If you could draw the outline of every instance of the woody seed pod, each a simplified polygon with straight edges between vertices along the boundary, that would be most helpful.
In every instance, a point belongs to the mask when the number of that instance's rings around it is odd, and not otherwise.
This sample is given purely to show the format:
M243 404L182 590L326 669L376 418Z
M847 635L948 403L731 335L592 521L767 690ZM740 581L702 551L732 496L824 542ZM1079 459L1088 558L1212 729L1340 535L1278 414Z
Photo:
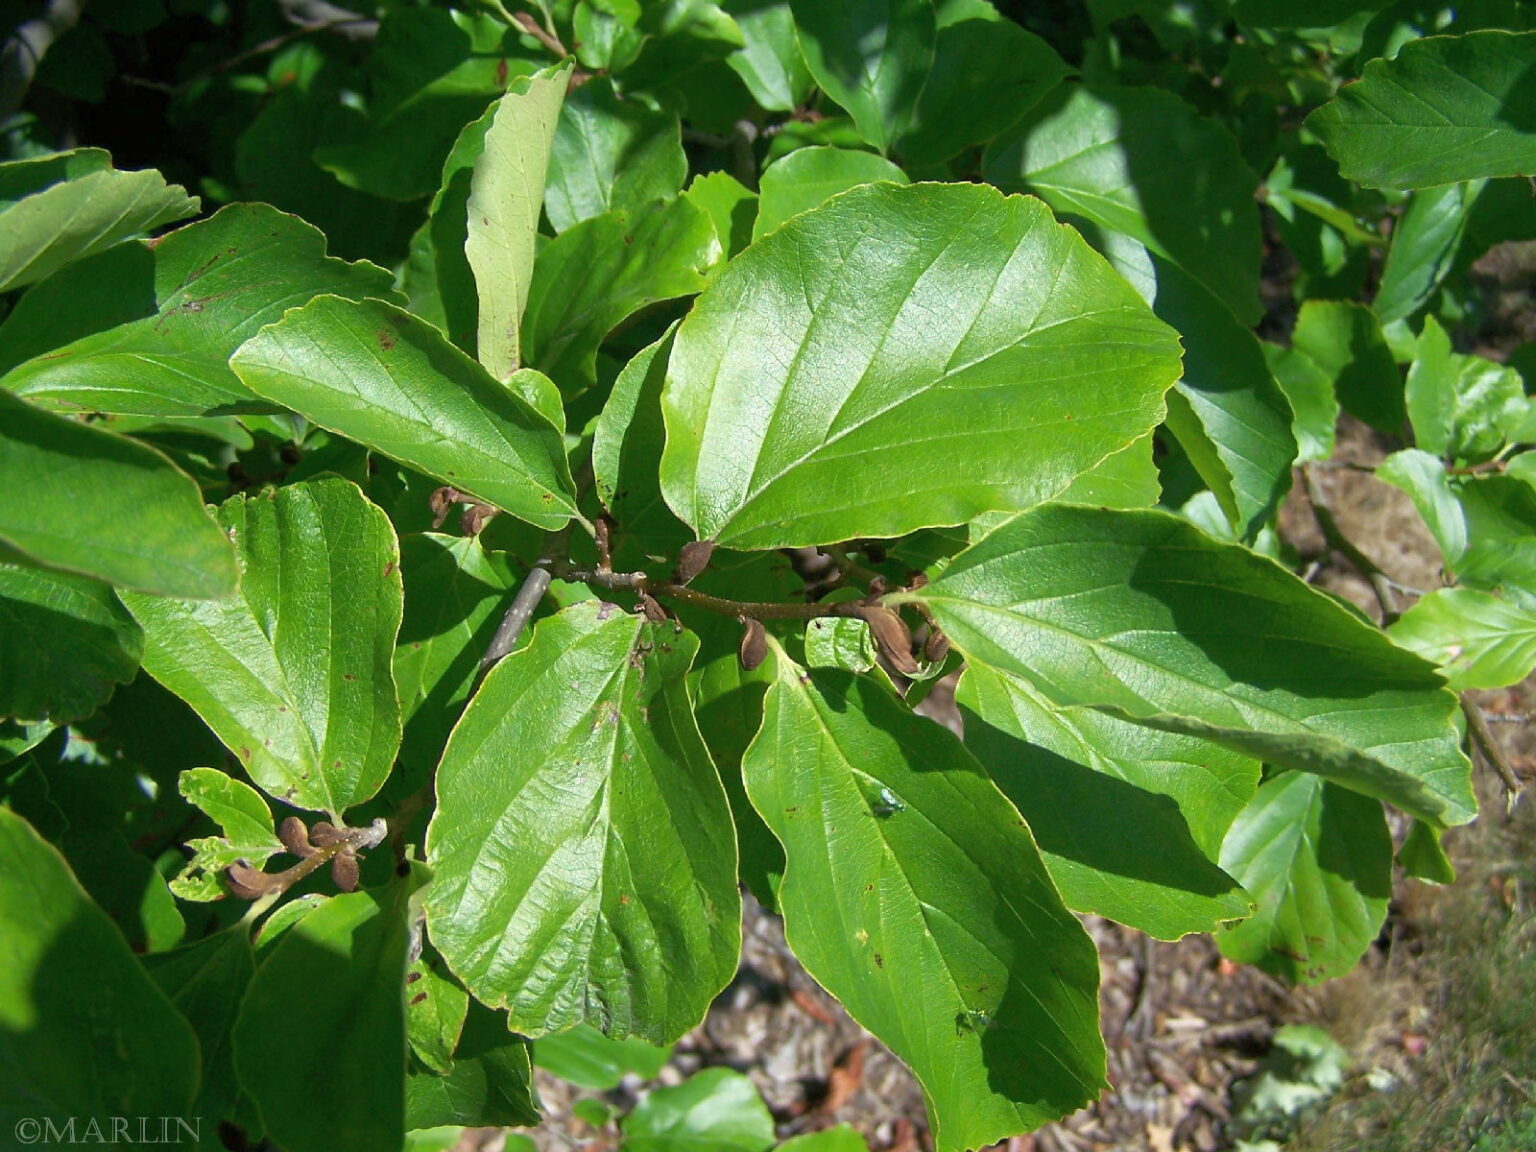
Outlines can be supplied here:
M743 625L744 629L738 652L740 667L746 671L751 671L758 667L766 657L767 649L765 629L760 620L743 616L738 618Z

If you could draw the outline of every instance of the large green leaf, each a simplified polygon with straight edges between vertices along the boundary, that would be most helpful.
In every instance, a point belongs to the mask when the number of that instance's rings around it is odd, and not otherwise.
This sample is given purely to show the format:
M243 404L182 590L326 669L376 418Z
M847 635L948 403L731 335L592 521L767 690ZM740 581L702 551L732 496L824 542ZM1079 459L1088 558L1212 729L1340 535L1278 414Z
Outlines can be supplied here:
M492 376L501 381L521 365L521 325L533 272L541 206L544 201L546 170L552 165L551 146L569 78L569 66L559 66L516 83L498 103L492 122L484 132L480 155L475 159L467 202L467 235L463 247L477 285L477 356Z
M1163 394L1180 372L1176 336L1076 233L1057 225L1043 204L978 185L870 185L855 189L793 219L732 261L684 320L675 341L663 403L668 440L660 471L667 502L702 538L741 548L796 546L902 534L920 527L962 523L987 510L1024 508L1063 490L1074 477L1148 432L1163 417Z
M150 674L193 707L267 793L296 807L325 811L335 817L374 794L388 775L400 742L400 713L391 665L401 614L402 593L395 534L386 516L346 480L327 478L231 499L219 508L219 519L236 543L242 574L240 595L225 601L201 603L130 594L124 599L146 632L144 667Z
M197 213L200 204L179 185L167 185L160 173L152 170L128 172L98 166L109 162L104 153L91 149L79 153L0 164L0 293L41 280L70 262L98 252L122 240Z
M256 1105L268 1134L288 1152L374 1152L403 1145L405 1126L406 1020L405 1001L408 931L403 882L386 889L337 895L316 906L279 937L260 961L233 1028L233 1053L241 1086Z
M761 176L759 207L753 230L754 240L776 229L789 218L816 207L828 199L860 184L881 181L907 185L909 179L899 167L882 157L868 152L825 146L797 149L767 167Z
M931 0L841 0L837 4L817 0L789 0L803 57L818 86L851 115L861 136L883 153L908 128L933 60L937 35L936 19Z
M413 1129L450 1124L481 1126L536 1125L540 1117L533 1086L528 1041L509 1032L505 1013L490 1010L471 998L467 1002L463 1026L450 1068L443 1073L411 1071L406 1080L406 1126ZM509 1142L508 1148L520 1147Z
M1473 588L1442 588L1427 593L1387 629L1393 640L1438 666L1453 689L1496 689L1516 685L1536 668L1536 613Z
M39 1142L44 1118L61 1127L73 1117L81 1135L88 1120L100 1123L113 1116L188 1117L197 1090L199 1053L193 1030L150 979L115 926L89 899L57 851L9 808L0 807L0 1126L17 1145Z
M150 976L195 1030L201 1051L201 1077L196 1114L207 1124L231 1113L241 1090L234 1071L231 1036L239 1006L254 973L254 961L247 928L239 924L176 950L148 955L143 959Z
M655 1089L642 1099L623 1120L624 1148L629 1152L748 1152L764 1152L774 1145L774 1120L750 1078L730 1068L708 1068L674 1086Z
M316 424L361 443L541 528L558 529L577 513L560 434L543 416L449 343L437 328L389 303L322 296L246 341L230 363L249 389L303 415Z
M587 1019L613 1036L635 1034L659 1044L670 1042L694 1025L736 969L739 913L734 843L727 800L695 725L684 681L697 641L670 625L651 625L610 605L586 600L539 624L529 644L493 668L455 729L437 773L438 805L428 832L428 855L434 874L426 905L431 938L457 977L483 1003L508 1006L513 1029L535 1037Z
M631 217L623 213L608 213L580 222L544 246L537 257L524 328L524 349L527 362L546 373L568 398L596 382L596 354L599 345L621 322L650 304L695 294L704 288L711 270L724 252L710 215L687 198L680 197Z
M1228 957L1310 985L1351 971L1380 929L1391 893L1392 842L1380 803L1304 773L1286 772L1266 782L1234 823L1221 853L1221 865L1244 883L1258 905L1250 919L1217 932L1216 941Z
M1414 192L1392 232L1391 243L1371 307L1383 324L1408 318L1425 304L1452 269L1473 208L1482 186L1481 182L1462 182Z
M744 762L749 796L786 850L787 866L779 894L788 942L809 973L914 1071L924 1086L938 1150L975 1148L1053 1120L1094 1098L1104 1083L1104 1052L1096 1025L1097 960L1090 939L1061 903L1024 822L951 732L913 713L874 679L826 669L805 672L777 653L777 675L767 697L763 725Z
M607 77L596 77L579 86L567 99L554 129L544 209L557 233L586 219L616 210L637 217L646 207L677 194L688 174L687 159L683 151L678 118L632 100L620 100Z
M109 698L117 685L129 682L137 672L143 649L143 633L108 586L91 578L0 562L0 690L0 717L65 724L87 717Z
M1414 189L1486 177L1536 175L1536 32L1514 33L1489 29L1458 36L1429 37L1407 42L1394 58L1369 61L1359 81L1341 88L1335 98L1308 116L1306 126L1320 137L1346 178L1371 187Z
M812 88L812 77L798 46L793 17L788 0L723 0L722 7L733 17L745 44L727 58L727 63L741 78L758 104L768 111L789 112L806 100Z
M965 671L956 696L965 719L965 742L1028 821L1063 900L1075 911L1102 915L1165 940L1214 929L1219 922L1243 917L1249 909L1245 892L1215 864L1225 833L1258 784L1259 764L1209 742L1136 725L1091 709L1054 709L1029 682L976 663Z
M197 485L160 453L136 441L38 409L0 390L0 550L30 563L94 576L128 588L186 597L218 597L233 593L237 578L232 550L205 508Z
M949 637L971 660L1026 678L1055 705L1096 707L1149 726L1209 739L1247 756L1321 775L1442 825L1464 823L1476 815L1468 768L1452 719L1457 703L1430 666L1398 648L1358 616L1269 560L1239 546L1213 541L1176 516L1154 511L1118 511L1059 505L1020 514L956 557L931 586L900 598L926 601Z
M314 227L261 203L227 206L210 219L183 227L156 242L127 245L73 266L26 294L0 330L0 386L39 402L64 408L147 416L180 417L235 410L270 410L271 406L251 394L227 364L240 344L291 309L324 292L355 298L392 296L390 273L365 261L353 264L325 255L326 238Z
M1131 236L1159 255L1175 263L1227 305L1244 324L1254 324L1263 313L1257 297L1261 238L1255 194L1257 181L1239 153L1237 142L1220 124L1200 116L1178 96L1156 89L1087 86L1068 82L1049 95L1018 124L988 147L984 168L987 179L1008 191L1031 191L1041 196L1059 213L1081 216L1097 225Z

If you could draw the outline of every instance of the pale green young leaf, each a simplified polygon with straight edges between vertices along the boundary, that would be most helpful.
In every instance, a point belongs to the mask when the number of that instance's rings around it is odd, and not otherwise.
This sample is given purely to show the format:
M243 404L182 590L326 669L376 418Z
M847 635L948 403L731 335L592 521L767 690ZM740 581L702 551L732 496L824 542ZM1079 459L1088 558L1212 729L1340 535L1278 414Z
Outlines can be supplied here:
M1536 613L1474 588L1444 588L1430 591L1387 628L1389 637L1438 666L1453 690L1506 688L1521 681L1536 667Z
M1345 178L1370 187L1415 189L1480 178L1536 174L1536 101L1531 79L1536 73L1536 33L1487 30L1456 36L1435 36L1407 42L1394 58L1369 61L1357 83L1342 86L1335 98L1311 114L1305 122L1336 159Z
M326 478L230 499L219 510L219 521L235 542L242 572L240 594L228 600L204 603L124 593L128 606L146 632L144 668L197 712L265 792L296 807L324 811L335 817L372 796L389 774L401 737L400 713L391 664L401 613L402 594L395 534L386 516L346 480Z
M794 20L788 0L723 0L722 6L734 19L745 45L728 56L726 62L740 77L758 104L768 111L790 112L809 97L814 82L797 43Z
M432 325L388 303L321 296L258 333L238 350L230 364L249 389L317 423L548 531L558 529L577 513L561 437L545 418L456 348Z
M1060 492L1078 475L1145 434L1163 418L1163 394L1180 372L1176 336L1076 233L1057 224L1040 202L976 185L881 185L861 186L795 218L732 261L697 302L677 333L662 401L668 436L660 472L667 503L703 538L741 549L794 546L900 535L920 527L959 524L989 510L1023 508Z
M830 669L805 673L778 652L762 728L744 759L747 793L786 851L787 865L779 894L788 942L809 973L915 1072L925 1091L938 1150L975 1148L1060 1117L1095 1097L1104 1083L1104 1054L1096 1023L1097 962L1090 939L1062 905L1025 823L951 732L915 714L876 680Z
M1292 432L1298 446L1298 462L1324 461L1332 457L1340 408L1333 389L1332 378L1304 353L1294 347L1260 342L1266 362L1292 410Z
M1376 467L1375 477L1407 494L1437 542L1449 570L1454 571L1467 550L1469 541L1465 513L1441 461L1421 449L1404 449L1389 456Z
M92 576L128 588L169 595L210 598L229 595L236 587L234 551L204 507L198 485L158 451L131 439L41 410L0 390L0 551L31 564Z
M861 184L882 181L903 185L909 183L906 174L893 163L873 153L826 146L800 148L769 165L761 176L758 213L753 228L753 241L776 229L791 217L814 208L832 197Z
M1027 679L1058 707L1090 706L1159 729L1211 740L1248 757L1321 775L1441 825L1464 823L1476 815L1468 768L1452 719L1457 702L1430 665L1400 649L1356 615L1269 560L1237 545L1215 542L1168 513L1048 505L1013 518L953 559L934 583L902 599L923 599L966 658Z
M1392 843L1380 803L1306 773L1288 771L1266 782L1234 823L1221 851L1221 866L1242 882L1258 906L1249 919L1216 932L1216 940L1224 955L1300 983L1317 984L1351 970L1380 931L1391 893Z
M1450 184L1414 192L1392 232L1391 243L1371 307L1383 324L1408 318L1426 303L1451 271L1483 182L1477 181Z
M1054 708L1028 681L973 663L961 679L956 698L965 720L965 742L1032 827L1044 860L1067 906L1078 912L1101 915L1164 940L1213 930L1219 922L1246 916L1249 902L1239 884L1214 864L1228 828L1258 785L1259 763L1209 742L1145 727L1087 708Z
M520 330L532 276L541 207L545 198L547 169L552 166L551 147L570 75L570 65L558 65L516 82L499 101L474 163L467 202L467 233L463 248L478 287L477 356L492 377L502 381L521 364Z
M718 171L695 177L683 194L710 216L725 257L731 257L752 242L759 197L729 173Z
M656 1043L670 1042L694 1025L736 968L739 914L734 843L726 797L696 727L684 681L697 641L670 625L657 626L598 601L584 601L539 624L530 642L495 666L463 714L437 770L437 806L426 840L434 875L426 900L430 937L456 976L484 1004L509 1007L513 1029L535 1037L587 1020L613 1036L637 1035Z
M862 138L884 154L910 125L934 57L938 26L931 0L845 0L831 4L816 0L790 0L799 46L807 66L818 87L850 114Z
M646 1081L655 1078L671 1057L672 1047L651 1045L635 1037L616 1039L606 1036L589 1024L579 1024L568 1030L541 1038L533 1045L533 1060L537 1066L582 1088L602 1092L617 1088L626 1075L633 1073Z
M702 1070L680 1084L655 1089L645 1096L622 1122L626 1152L691 1152L706 1149L716 1152L766 1152L774 1143L774 1121L751 1079L734 1069L717 1067Z
M1478 464L1491 458L1504 446L1507 429L1525 412L1526 400L1523 381L1517 370L1480 357L1454 354L1449 336L1434 317L1427 315L1406 380L1406 407L1418 448L1459 465Z

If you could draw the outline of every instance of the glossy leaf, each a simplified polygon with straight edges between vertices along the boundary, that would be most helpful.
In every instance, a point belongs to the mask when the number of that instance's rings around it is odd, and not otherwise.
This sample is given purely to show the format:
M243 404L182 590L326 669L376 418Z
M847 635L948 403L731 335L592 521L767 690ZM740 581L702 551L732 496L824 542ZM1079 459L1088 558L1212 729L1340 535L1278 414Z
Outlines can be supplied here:
M185 417L232 411L271 410L271 405L252 394L229 367L229 358L242 343L289 310L324 292L356 299L393 296L389 273L365 261L350 263L326 255L326 238L313 226L261 203L225 206L210 219L183 227L152 243L126 245L69 268L25 295L0 329L0 385L48 407L146 416Z
M897 151L912 164L931 164L946 161L964 149L987 142L1012 126L1067 75L1069 67L1048 43L985 5L940 5L934 60L920 96L912 124L899 141Z
M136 441L43 411L0 391L0 506L0 548L29 563L84 574L143 591L192 597L219 597L235 591L236 573L232 550L205 509L197 485L160 453Z
M1311 114L1306 123L1339 163L1344 178L1372 187L1415 189L1486 177L1536 174L1536 104L1533 100L1532 76L1536 74L1536 34L1488 30L1457 36L1428 37L1405 44L1395 57L1367 62L1359 82L1342 87L1334 99Z
M694 178L683 195L709 214L726 258L733 256L751 242L758 208L758 197L727 172L714 172Z
M1225 128L1201 116L1176 96L1156 89L1085 86L1067 82L1045 98L1025 119L990 145L983 165L987 179L1007 191L1030 191L1044 198L1057 213L1081 216L1099 226L1131 236L1205 286L1245 324L1255 323L1261 314L1257 296L1261 237L1255 195L1257 182Z
M188 1117L197 1090L199 1051L192 1029L150 979L115 926L87 896L58 852L9 808L0 806L0 1069L0 1122L8 1136L28 1131L20 1122L49 1116L60 1126L70 1117L155 1116Z
M238 925L173 951L154 953L143 958L148 974L192 1026L201 1049L201 1079L195 1114L206 1124L215 1117L227 1115L234 1107L240 1091L233 1064L232 1032L238 1009L256 968L246 927Z
M1508 431L1527 407L1523 381L1515 369L1479 357L1454 354L1449 337L1433 316L1426 316L1417 347L1417 353L1406 377L1406 406L1418 448L1461 465L1476 464L1490 459L1503 447Z
M1026 681L975 663L962 676L956 699L965 719L965 743L1029 823L1063 901L1076 912L1101 915L1165 940L1214 929L1219 922L1246 916L1249 901L1237 882L1215 865L1224 835L1259 783L1259 763L1205 741L1143 727L1091 709L1054 707Z
M1401 375L1377 319L1365 305L1350 301L1310 300L1303 304L1293 334L1293 346L1313 363L1331 382L1339 403L1347 411L1389 435L1399 435L1406 415Z
M405 1080L407 1127L418 1128L450 1124L482 1126L530 1125L540 1120L527 1041L508 1032L505 1014L488 1009L470 998L451 1069L441 1074L412 1071ZM519 1147L511 1142L516 1137L509 1137L508 1148Z
M0 165L0 293L42 280L72 261L91 255L125 239L195 214L200 204L179 185L167 185L160 173L152 170L127 172L95 167L105 155L96 150L85 150L85 156L23 160Z
M1150 507L1158 503L1161 493L1159 473L1154 457L1154 435L1149 433L1124 448L1112 454L1087 471L1080 474L1057 498L1061 501L1122 508Z
M1371 307L1383 324L1410 317L1427 302L1451 270L1481 184L1464 182L1415 192L1393 230L1391 243Z
M620 100L608 78L596 77L583 84L568 96L554 131L544 209L558 234L586 219L616 210L635 218L653 204L677 194L688 174L677 115L656 111L639 102Z
M1162 394L1180 371L1175 336L1076 234L1057 225L1039 202L972 185L859 187L791 221L734 260L695 305L676 336L663 403L668 439L660 474L668 505L703 538L741 549L795 546L904 534L919 527L962 523L985 511L1026 507L1061 491L1074 477L1148 432L1162 417Z
M402 886L337 895L320 904L284 932L263 957L243 1001L233 1032L234 1059L241 1085L257 1106L269 1137L290 1152L369 1152L402 1145L405 1131L406 1014L405 993L407 930Z
M1468 534L1465 511L1450 483L1442 461L1419 449L1405 449L1390 455L1377 466L1375 473L1377 478L1400 489L1408 495L1438 544L1449 570L1454 571L1468 548Z
M1536 668L1536 613L1473 588L1443 588L1428 592L1387 629L1391 639L1436 665L1447 678L1452 690L1505 688L1520 682Z
M537 259L524 330L526 362L548 375L568 398L595 384L597 346L623 321L650 304L699 293L724 251L709 215L686 198L681 197L632 217L610 212L575 225L543 247Z
M629 1152L688 1152L707 1149L723 1152L766 1152L774 1143L774 1121L749 1077L728 1068L708 1068L675 1086L655 1089L642 1099L623 1121L624 1147Z
M654 1079L667 1063L672 1051L671 1046L657 1047L634 1037L619 1039L609 1038L590 1025L579 1024L570 1030L541 1038L534 1046L534 1062L553 1075L586 1089L602 1092L617 1088L626 1075L633 1073L645 1080Z
M1243 883L1258 905L1250 919L1217 931L1216 940L1225 955L1240 962L1255 964L1287 979L1312 984L1349 972L1379 932L1391 893L1392 843L1380 803L1305 773L1285 772L1265 783L1231 828L1222 852L1221 865Z
M521 325L533 272L541 206L546 198L546 174L556 163L550 152L569 79L569 67L560 65L516 83L499 102L474 163L467 203L467 236L463 247L477 286L477 357L493 378L504 380L521 365Z
M727 58L727 63L741 78L757 103L768 111L790 112L810 96L813 81L798 44L789 0L724 0L723 7L733 17L745 44Z
M586 600L539 624L531 641L492 669L455 730L437 772L438 804L426 842L434 876L427 897L428 926L434 943L458 978L484 1004L509 1007L513 1029L535 1037L587 1020L613 1036L636 1035L656 1043L670 1042L692 1027L735 970L739 908L727 801L693 720L684 680L697 643L686 633Z
M390 772L400 740L400 714L391 667L402 602L396 538L388 519L348 481L326 478L232 499L219 508L219 519L236 543L242 570L241 594L225 602L199 603L129 594L127 604L146 631L145 669L198 712L265 792L296 807L324 811L335 817L372 796Z
M259 869L269 857L285 849L273 830L273 817L265 800L247 784L214 768L195 768L181 772L177 785L181 796L211 818L220 828L222 836L195 838L185 844L194 854L170 884L170 891L183 899L203 902L221 898L227 893L220 879L225 869L239 861Z
M807 66L818 87L851 115L861 136L884 154L910 124L934 57L937 27L931 0L846 0L832 5L815 0L790 0L800 48Z
M784 845L788 863L779 893L787 940L804 967L864 1026L910 1066L924 1086L938 1150L974 1148L1052 1120L1095 1098L1104 1080L1104 1055L1096 1024L1097 963L1091 941L1062 906L1025 824L949 730L912 713L873 679L825 669L806 674L778 653L761 729L743 764L751 801Z
M776 229L788 219L818 206L832 197L861 184L883 181L906 185L909 181L905 173L893 163L873 153L823 146L798 149L769 165L761 176L758 214L752 230L754 240Z
M0 562L0 652L0 717L62 725L85 718L106 702L118 685L129 682L138 670L144 644L143 633L108 586L90 578Z
M548 531L562 526L576 513L568 468L558 432L539 414L446 341L439 329L382 300L357 302L326 295L291 313L244 344L230 363L250 390L296 411L318 425L346 436Z
M925 600L950 639L969 659L1027 679L1055 706L1090 706L1156 728L1208 739L1256 759L1321 775L1443 825L1464 823L1475 815L1469 772L1452 719L1456 701L1430 666L1402 651L1353 613L1268 560L1243 548L1210 540L1180 519L1161 512L1104 510L1050 505L1015 517L956 557L933 584L906 598Z

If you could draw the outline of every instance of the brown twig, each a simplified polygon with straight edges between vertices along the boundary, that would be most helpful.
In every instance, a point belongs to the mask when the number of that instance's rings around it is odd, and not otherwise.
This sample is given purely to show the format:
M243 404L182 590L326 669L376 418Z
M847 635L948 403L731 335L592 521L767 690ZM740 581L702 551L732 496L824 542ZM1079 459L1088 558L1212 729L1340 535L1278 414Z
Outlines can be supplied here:
M1472 741L1486 762L1500 778L1511 801L1518 797L1524 788L1498 744L1489 727L1481 709L1466 692L1460 696L1461 706L1467 721L1468 731Z
M542 26L532 14L524 12L512 13L513 21L521 31L535 39L558 60L563 60L572 55L554 33Z

